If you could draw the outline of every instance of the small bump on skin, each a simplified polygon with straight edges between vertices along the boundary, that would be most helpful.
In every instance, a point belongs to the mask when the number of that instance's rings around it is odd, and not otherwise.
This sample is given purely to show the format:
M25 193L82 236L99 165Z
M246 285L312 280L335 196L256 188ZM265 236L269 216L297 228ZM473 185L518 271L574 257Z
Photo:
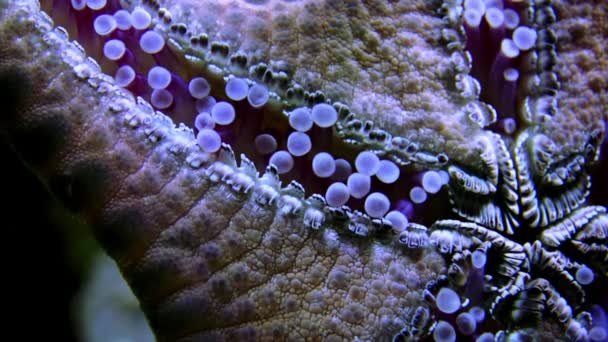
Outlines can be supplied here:
M589 338L590 340L595 342L604 341L608 338L608 334L605 328L601 326L596 326L592 328L591 328L589 332Z
M206 79L201 77L195 77L189 81L188 86L188 90L191 96L196 99L203 99L207 97L211 91L211 87Z
M187 31L187 27L185 24L181 23L177 24L174 24L170 26L171 31L178 34L183 36L186 35Z
M504 39L501 43L501 45L500 52L505 56L512 59L518 57L520 52L518 46L510 39Z
M426 191L422 188L418 186L414 186L410 191L409 195L410 199L413 203L420 204L424 203L427 199L427 195Z
M110 60L114 61L118 60L124 56L126 49L125 44L121 40L113 39L106 42L103 49L104 56Z
M465 10L463 18L464 18L466 24L470 26L471 27L479 27L480 24L482 19L482 15L479 11L472 9L468 9L466 10Z
M198 114L195 120L195 126L198 130L207 129L213 129L215 126L215 122L209 113L205 112L203 112Z
M217 102L215 98L211 96L206 96L206 97L199 99L198 98L195 102L195 107L198 113L199 112L208 112L210 113L213 107Z
M165 45L165 41L163 37L158 33L154 31L146 31L140 38L139 45L141 49L145 52L149 54L155 54L159 52L163 49Z
M214 130L210 129L203 129L198 132L197 139L198 145L206 152L212 153L216 152L220 149L221 145L221 139L219 135Z
M165 68L160 66L152 67L148 73L147 81L149 86L153 89L163 89L167 87L171 82L171 75L169 71Z
M294 156L299 157L306 155L310 150L312 145L311 140L306 133L298 132L293 132L288 136L287 143L287 148L290 153Z
M289 113L289 117L288 120L291 127L295 130L302 132L306 132L312 128L313 124L313 120L309 109L305 107L301 107L296 109Z
M441 188L443 184L441 177L438 172L434 171L428 171L424 173L422 180L422 186L426 192L433 194L438 193Z
M245 99L248 93L248 86L247 82L243 79L239 78L231 78L226 84L225 89L226 95L231 99L235 101L239 101Z
M439 321L437 324L433 333L433 338L435 342L456 342L456 333L452 325L445 321Z
M350 281L347 270L338 269L334 268L329 274L328 278L329 286L336 288L342 289L346 289L348 286Z
M592 283L594 279L594 272L590 268L586 266L583 266L577 270L576 275L576 279L580 284L584 285L588 285Z
M116 73L114 79L115 77L116 84L120 87L126 87L128 86L135 80L136 74L134 70L131 66L127 65L124 65L117 69Z
M461 302L458 294L453 290L445 287L441 289L436 297L436 301L437 307L440 311L445 313L450 314L454 313L460 309Z
M504 21L505 27L512 30L519 26L520 20L520 18L516 11L508 8L503 11L504 15Z
M234 108L230 103L221 101L215 104L211 111L211 115L214 120L217 124L224 125L228 125L232 123L235 119L236 115Z
M480 269L484 268L486 263L486 254L480 251L474 251L472 254L472 263L475 268Z
M486 10L485 19L488 24L491 28L498 28L502 26L504 22L504 16L503 12L499 9L495 8L490 8Z
M408 224L408 220L406 216L402 213L399 211L390 211L392 212L387 213L385 217L385 218L391 222L395 231L400 232L406 229Z
M117 25L116 21L113 16L107 14L103 14L94 19L93 26L95 31L98 35L105 36L110 34L116 29Z
M469 308L469 313L473 316L477 323L478 322L483 322L485 318L485 310L482 308L478 306L475 306L470 309Z
M515 132L517 128L517 124L515 120L512 118L507 118L503 120L504 126L504 133L511 135Z
M165 109L169 108L172 104L174 99L172 93L165 89L155 89L152 91L151 98L151 102L153 106L159 109Z
M380 161L376 154L372 152L366 151L362 151L357 157L355 161L355 167L358 172L366 175L371 176L375 175L378 170L380 166Z
M339 207L345 204L348 200L350 195L348 189L348 188L345 184L340 182L336 182L331 184L327 189L325 197L328 205L335 207Z
M73 9L77 10L78 11L83 10L86 6L86 0L71 0L70 2Z
M265 105L269 101L269 96L268 89L264 86L260 84L256 84L250 88L248 92L247 98L250 105L254 108L259 108Z
M277 171L281 174L287 173L292 170L294 165L294 161L291 155L286 151L277 151L270 157L269 163L274 165L277 167Z
M459 331L464 335L470 335L474 333L476 329L476 321L474 317L470 313L464 312L458 315L456 319L456 324L458 328Z
M369 195L366 199L364 205L365 210L368 215L375 218L383 217L388 211L390 207L390 201L387 196L378 192L376 192Z
M223 58L227 58L230 51L230 49L228 45L222 43L216 42L212 42L210 51L211 49L212 54L220 56Z
M343 159L336 159L335 162L335 170L331 177L332 180L342 181L346 181L351 174L352 172L352 168L350 164L347 160Z
M323 152L319 152L321 153L316 154L312 162L312 168L314 173L317 177L324 178L330 177L334 173L335 169L335 162L333 157L329 153Z
M361 199L366 196L369 192L371 188L371 180L369 176L359 173L352 173L348 178L347 183L351 196L358 199Z
M380 161L378 170L376 176L380 181L386 184L391 184L397 181L400 175L400 171L397 165L391 161L385 160Z
M121 30L127 30L131 28L132 27L132 23L131 14L127 11L123 9L120 9L114 13L114 20L115 18L117 24L117 28Z
M87 5L90 9L95 10L99 10L105 7L107 3L107 0L86 0Z
M517 70L517 69L512 68L508 68L504 71L503 76L504 80L511 82L516 82L519 77L519 73Z
M277 141L272 135L268 134L261 134L256 137L254 142L257 152L262 155L266 155L274 152L277 148Z
M514 30L513 35L513 41L518 48L523 51L529 50L535 46L537 38L537 34L535 30L528 27L523 26L519 26Z
M495 341L494 336L495 335L489 332L485 332L477 338L476 342L493 342Z
M237 53L236 55L232 55L230 58L230 61L231 65L236 66L237 66L240 68L245 69L247 65L247 56Z
M312 109L312 113L311 113L314 123L321 127L325 128L333 126L336 122L338 118L338 114L334 107L330 105L325 103L315 105Z
M142 30L147 29L150 25L152 21L152 19L149 13L143 9L141 8L135 8L131 14L131 22L133 27L138 30Z

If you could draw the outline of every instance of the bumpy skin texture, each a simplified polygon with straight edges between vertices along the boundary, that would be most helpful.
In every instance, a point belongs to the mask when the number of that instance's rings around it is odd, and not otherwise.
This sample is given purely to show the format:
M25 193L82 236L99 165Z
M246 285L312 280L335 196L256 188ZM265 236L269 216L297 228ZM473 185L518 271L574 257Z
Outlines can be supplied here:
M132 96L119 89L59 33L48 31L51 27L36 13L33 5L21 7L3 2L0 51L0 72L5 80L14 75L23 82L17 115L3 122L3 130L15 142L15 146L68 205L81 212L92 225L97 238L117 262L137 295L159 340L169 340L317 338L371 339L388 338L400 330L411 313L404 309L422 305L421 287L445 270L442 258L432 249L412 258L392 239L373 241L344 236L330 229L312 230L296 219L279 213L275 206L263 206L252 197L233 192L226 184L211 182L205 171L213 157L199 153L190 131L176 129L143 105L136 105Z
M567 148L572 145L580 144L581 136L578 132L592 129L605 123L608 115L608 59L606 47L608 43L608 23L606 19L608 8L599 1L580 2L568 1L554 1L554 8L559 19L553 26L558 40L557 51L558 56L557 63L554 69L562 81L560 90L557 97L560 111L560 115L553 122L549 122L544 129L554 140Z
M256 5L246 1L165 1L161 2L179 22L187 23L190 32L205 32L209 39L227 43L232 51L247 55L252 64L263 61L278 70L286 71L294 81L310 91L322 91L328 99L346 104L362 121L371 120L376 126L389 131L392 135L405 137L416 142L420 150L429 151L443 150L459 160L474 159L470 137L481 132L480 127L466 120L462 109L471 99L461 97L455 86L455 75L462 72L466 65L460 56L453 56L441 32L451 25L439 15L440 1L364 1L360 0L338 1L264 1Z
M0 76L4 79L19 79L23 85L17 113L2 120L2 128L19 152L66 203L90 221L99 240L117 262L137 294L159 340L322 338L378 340L390 338L408 323L416 307L425 305L421 297L425 283L447 272L443 259L432 247L415 253L396 243L395 236L360 239L327 226L314 231L295 218L259 201L256 196L235 191L225 182L214 180L210 168L216 157L200 153L189 130L174 128L170 122L113 85L58 32L54 32L32 3L2 1L1 6ZM263 18L281 12L304 26L311 24L332 27L324 9L334 6L339 17L352 19L352 28L364 27L361 38L332 41L325 36L309 43L314 49L302 51L289 38L255 55L262 61L287 60L286 69L294 71L296 81L343 101L394 134L405 134L433 153L446 148L451 162L483 178L485 157L475 143L492 138L456 110L467 101L451 93L454 77L439 30L447 26L430 11L440 5L424 1L411 5L426 24L416 28L404 23L413 45L403 56L390 49L407 44L407 37L396 35L383 50L374 36L385 32L380 18L403 17L396 2L345 2L353 8L336 1L291 3L268 1L265 7L229 2ZM555 25L563 55L555 68L562 81L571 77L557 97L561 108L551 121L524 131L526 138L542 131L558 145L551 156L559 164L565 157L580 154L588 137L575 132L602 127L606 108L605 26L591 4L571 6L558 1L555 6L562 20ZM506 259L525 255L522 246L488 227L446 220L437 225L466 235L493 242ZM510 155L497 157L517 164L520 184L527 181L529 158L523 137L515 146L507 140ZM393 89L396 84L408 85L398 65L416 66L412 74L431 68L411 93ZM304 37L297 31L281 30L278 17L260 24L260 38L269 33L276 40L282 37ZM568 40L568 27L598 22L587 38ZM221 30L208 32L236 45L235 29L224 23ZM514 274L499 295L509 298L509 291L525 294L527 284L511 284ZM345 16L347 8L370 12L369 16ZM545 250L526 246L535 259L543 259ZM370 83L378 73L389 76L382 85ZM517 192L511 204L518 210L524 196ZM553 289L540 280L534 284L553 296ZM358 42L373 51L360 55L355 53ZM440 102L419 95L429 88ZM512 166L501 165L500 174L516 173ZM577 86L584 90L586 101L577 102ZM331 57L349 55L333 68ZM428 60L416 53L427 48L432 52ZM319 58L296 59L320 50ZM489 199L503 205L504 198L490 194ZM192 30L208 28L192 19ZM198 9L209 12L210 2L205 2ZM594 52L581 57L579 49L590 49ZM168 5L181 19L180 7ZM255 36L242 40L257 46ZM371 96L372 111L363 107ZM337 35L349 32L338 24ZM388 102L373 100L388 94ZM177 3L185 8L194 3L186 1ZM552 273L541 269L534 277ZM536 203L536 192L526 197ZM371 58L378 62L367 65L364 61ZM400 110L417 112L401 116ZM452 260L455 264L465 259L461 256ZM588 60L601 63L597 69ZM390 76L400 80L390 84ZM216 2L225 8L228 2Z
M226 41L233 51L239 51L251 56L253 62L277 63L279 68L293 74L294 80L312 90L322 90L329 98L346 103L354 112L375 117L376 122L382 126L384 119L377 116L378 111L386 116L402 116L401 111L422 111L447 116L457 108L448 85L453 71L448 52L441 43L441 29L447 26L437 14L438 3L431 1L396 2L392 1L266 1L261 5L253 5L245 1L165 1L162 5L196 32L206 32L211 40Z

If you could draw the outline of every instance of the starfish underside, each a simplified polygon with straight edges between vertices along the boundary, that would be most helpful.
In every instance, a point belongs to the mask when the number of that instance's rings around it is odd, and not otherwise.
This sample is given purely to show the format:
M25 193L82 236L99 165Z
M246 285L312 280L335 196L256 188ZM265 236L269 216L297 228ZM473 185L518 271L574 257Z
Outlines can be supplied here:
M178 1L162 3L165 19L159 14L157 27L171 43L182 74L201 72L216 86L237 75L266 84L273 92L267 111L280 113L287 108L329 102L341 115L332 132L345 146L371 150L409 170L444 170L448 174L446 210L428 216L429 222L411 223L401 232L385 219L374 219L353 209L328 207L323 198L278 175L273 165L259 175L252 157L234 155L248 141L224 146L216 153L205 153L196 143L192 129L175 123L105 75L113 68L86 57L91 52L69 41L75 28L59 29L34 1L0 1L0 82L16 80L20 87L13 100L16 110L1 119L2 131L23 158L69 208L82 215L129 282L159 340L378 340L426 338L444 327L436 321L456 319L441 310L440 293L447 288L456 290L464 312L472 305L484 307L491 317L483 329L498 329L495 339L533 337L586 340L594 324L588 311L594 303L603 303L599 290L608 276L608 217L604 206L590 204L591 166L601 157L608 92L606 5L540 1L528 4L535 29L555 36L556 42L538 45L538 56L549 49L556 60L549 68L529 70L530 84L520 106L518 131L510 135L490 130L497 113L479 98L479 83L469 76L472 61L465 51L461 4L457 1L434 2L426 1ZM204 32L211 51L196 47L189 38ZM159 13L159 2L149 1L141 5L153 14ZM590 271L596 276L592 285L580 280L579 274ZM479 256L487 258L485 268L472 265ZM553 77L562 81L555 90L546 84ZM247 57L245 65L233 64L239 54ZM62 1L47 1L43 6L47 10ZM140 2L124 1L130 10ZM484 289L483 295L471 293L475 287ZM187 21L186 30L173 24Z

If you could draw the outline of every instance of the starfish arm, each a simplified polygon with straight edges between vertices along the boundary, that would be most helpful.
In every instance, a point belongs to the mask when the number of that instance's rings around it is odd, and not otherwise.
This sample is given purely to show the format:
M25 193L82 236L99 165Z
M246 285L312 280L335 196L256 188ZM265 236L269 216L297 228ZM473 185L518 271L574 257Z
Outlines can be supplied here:
M395 239L376 242L349 237L330 229L312 230L296 217L278 209L276 202L262 201L256 189L236 191L225 175L219 179L222 162L231 163L230 159L216 160L191 143L193 136L191 130L175 127L164 117L113 84L83 52L36 12L36 6L22 2L12 5L2 2L0 34L0 74L3 80L18 79L16 111L2 122L2 129L19 153L68 207L80 213L91 225L98 240L115 260L136 294L159 340L196 340L212 338L245 338L312 337L362 339L390 338L404 327L413 313L403 309L424 305L421 288L444 269L443 259L430 249L417 258L409 257ZM272 172L259 179L253 175L255 184L273 176Z

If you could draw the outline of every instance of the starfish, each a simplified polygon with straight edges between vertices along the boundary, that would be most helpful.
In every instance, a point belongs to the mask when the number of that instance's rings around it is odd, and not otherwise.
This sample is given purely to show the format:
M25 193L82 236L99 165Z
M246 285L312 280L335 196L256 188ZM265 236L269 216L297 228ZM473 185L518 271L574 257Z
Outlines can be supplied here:
M0 1L0 73L2 80L19 80L14 112L1 125L15 149L65 204L88 221L100 243L115 260L137 296L158 340L270 340L279 339L373 340L434 338L438 341L484 333L492 323L475 332L465 308L485 306L500 330L496 338L548 335L586 341L595 326L587 310L599 294L588 285L606 282L606 216L604 207L589 204L590 168L599 157L604 134L607 88L605 6L562 2L508 2L526 29L494 30L491 6L483 2L281 1L45 1L41 12L37 1ZM292 149L286 158L256 156L258 129L248 128L256 120L279 141L301 126L288 122L298 110L313 113L312 150L333 152L347 160L372 155L402 171L394 188L374 181L366 200L330 190L336 183L354 194L360 187L326 181L310 161ZM219 129L200 120L190 127L209 92L220 101L208 109ZM136 39L113 34L122 30L117 10L128 10L133 28L142 24ZM499 44L478 45L475 38L500 36ZM425 175L440 176L439 170L449 177L443 182L419 180ZM477 12L485 13L489 27L475 25ZM409 209L397 206L411 186ZM434 185L446 189L424 204ZM484 296L471 295L470 286L485 286ZM485 47L498 49L484 65ZM128 53L107 37L126 42ZM358 173L364 174L369 165L355 163ZM249 117L227 120L231 111ZM118 70L135 75L127 83ZM30 147L34 136L43 149ZM525 46L532 34L534 46Z

